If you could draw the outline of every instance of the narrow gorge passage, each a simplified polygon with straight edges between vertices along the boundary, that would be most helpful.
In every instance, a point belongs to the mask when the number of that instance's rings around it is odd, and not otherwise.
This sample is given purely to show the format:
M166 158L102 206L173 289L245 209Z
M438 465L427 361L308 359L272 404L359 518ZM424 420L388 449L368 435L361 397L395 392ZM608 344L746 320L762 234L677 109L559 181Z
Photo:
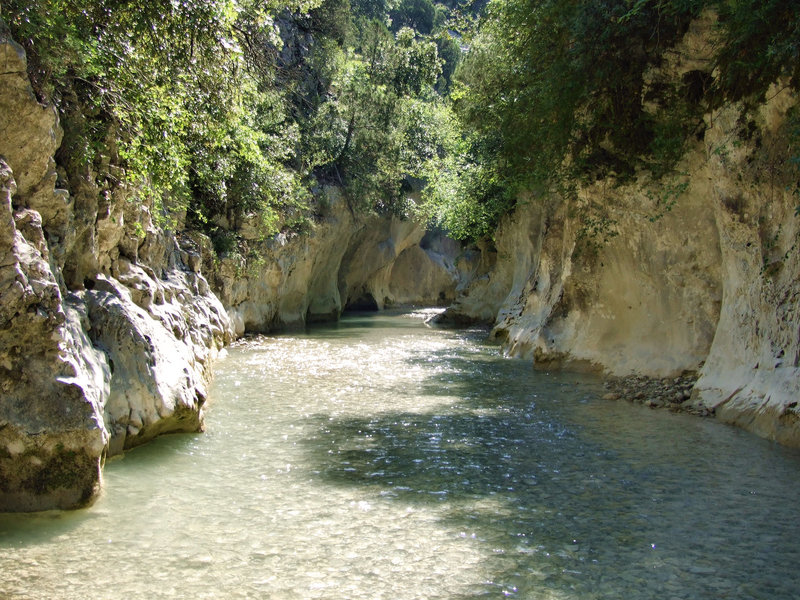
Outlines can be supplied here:
M425 313L381 314L347 316L340 323L312 328L304 333L244 338L218 364L204 433L167 436L107 463L105 493L89 510L0 516L0 597L21 598L276 598L454 599L507 597L533 599L794 598L799 587L800 532L792 499L800 494L800 454L717 422L603 400L601 382L585 375L535 373L527 362L501 358L498 347L484 344L485 332L435 329L423 325Z

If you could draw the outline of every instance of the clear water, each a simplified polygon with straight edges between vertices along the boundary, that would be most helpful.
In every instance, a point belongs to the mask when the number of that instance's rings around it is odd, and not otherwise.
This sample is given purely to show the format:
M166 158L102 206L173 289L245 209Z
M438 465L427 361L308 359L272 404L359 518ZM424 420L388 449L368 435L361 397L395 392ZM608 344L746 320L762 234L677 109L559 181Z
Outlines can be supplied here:
M500 358L497 348L481 344L481 334L425 328L418 315L354 317L304 334L253 338L233 348L218 367L204 434L165 437L106 465L106 493L92 508L75 513L0 516L0 598L86 598L465 599L469 598L592 599L785 599L800 597L800 523L796 501L800 494L800 455L713 421L601 400L598 381L577 375L535 373L527 363Z

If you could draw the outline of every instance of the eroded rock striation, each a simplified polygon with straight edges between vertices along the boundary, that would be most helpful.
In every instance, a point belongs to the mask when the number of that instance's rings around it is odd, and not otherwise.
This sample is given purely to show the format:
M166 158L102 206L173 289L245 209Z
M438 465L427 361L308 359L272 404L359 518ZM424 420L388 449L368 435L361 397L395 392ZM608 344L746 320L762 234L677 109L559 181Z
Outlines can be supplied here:
M153 224L149 206L135 197L135 191L110 187L102 176L84 165L81 172L63 173L70 189L59 189L54 155L64 135L55 109L39 104L31 91L22 48L0 33L0 390L0 511L27 511L76 507L89 504L99 491L104 458L167 431L194 431L202 428L202 409L215 355L233 336L226 313L200 272L199 257Z
M581 187L574 199L547 195L526 197L498 229L495 249L484 249L481 267L442 318L453 321L483 320L494 323L493 335L502 341L507 354L530 358L538 368L585 368L627 379L619 390L635 390L639 401L711 415L787 445L800 446L800 312L800 219L797 215L797 170L789 156L790 111L798 102L786 86L775 85L757 112L733 104L705 115L704 129L671 178L654 182L645 171L623 185L612 177ZM709 68L708 22L699 21L690 30L665 69L671 77L681 77L691 70ZM636 382L636 375L666 382L685 374L671 402L663 384ZM686 378L696 379L690 398L683 398Z

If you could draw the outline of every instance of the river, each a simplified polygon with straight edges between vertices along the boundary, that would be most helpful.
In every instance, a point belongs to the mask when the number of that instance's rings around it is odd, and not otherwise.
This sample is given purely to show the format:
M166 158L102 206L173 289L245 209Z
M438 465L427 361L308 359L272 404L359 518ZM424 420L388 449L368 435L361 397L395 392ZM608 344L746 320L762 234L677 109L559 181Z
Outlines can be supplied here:
M638 599L795 599L800 591L800 518L800 454L711 420L602 400L602 384L588 375L536 373L526 362L501 358L498 348L483 342L485 332L436 329L423 325L423 313L356 315L297 334L251 337L237 343L218 365L203 434L166 436L105 465L105 492L94 506L78 512L0 516L0 598L116 599L120 598L419 599L517 598L553 600Z

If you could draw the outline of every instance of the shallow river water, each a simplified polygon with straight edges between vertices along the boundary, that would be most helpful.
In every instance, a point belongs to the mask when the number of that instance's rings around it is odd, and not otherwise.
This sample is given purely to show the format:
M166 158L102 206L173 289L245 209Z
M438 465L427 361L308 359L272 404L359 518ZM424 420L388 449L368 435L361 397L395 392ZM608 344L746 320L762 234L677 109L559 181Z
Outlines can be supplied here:
M800 597L800 454L713 421L602 400L600 382L584 375L534 373L529 363L501 358L496 347L482 343L484 332L431 329L424 325L420 314L357 316L300 334L250 338L233 347L218 366L203 434L164 437L105 465L105 493L93 507L79 512L0 516L0 598L103 598L446 599L491 598L568 599L792 599Z

